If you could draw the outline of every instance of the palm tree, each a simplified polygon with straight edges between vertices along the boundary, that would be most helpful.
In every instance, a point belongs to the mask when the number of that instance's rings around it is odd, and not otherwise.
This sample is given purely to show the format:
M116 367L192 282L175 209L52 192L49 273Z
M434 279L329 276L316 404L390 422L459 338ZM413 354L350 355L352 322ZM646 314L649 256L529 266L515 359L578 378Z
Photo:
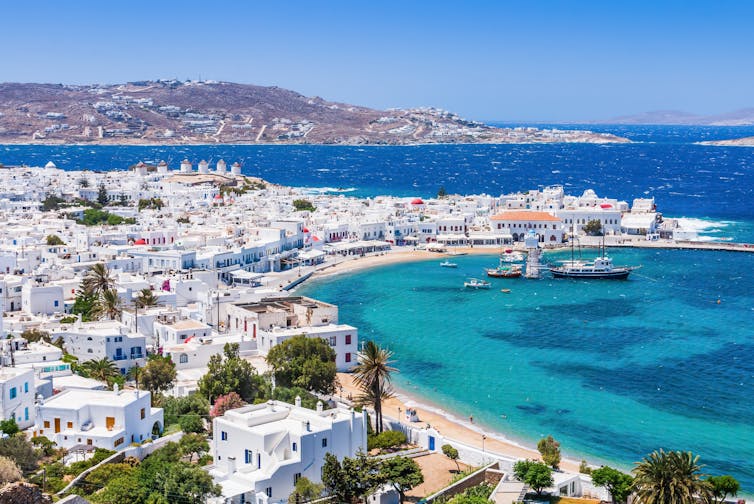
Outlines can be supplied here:
M86 361L80 365L80 369L90 378L105 382L110 386L116 377L120 376L120 373L115 363L106 357L99 360L94 360L94 359Z
M363 404L370 404L374 405L377 434L383 431L382 420L382 401L393 396L389 383L391 372L398 372L396 368L390 366L393 352L380 346L373 341L367 341L358 356L358 365L354 368L355 382L362 391L362 395L356 400Z
M145 308L159 305L158 304L158 300L151 289L147 288L143 288L139 293L134 301L137 308Z
M695 504L698 498L707 499L708 487L702 479L701 471L704 466L698 464L699 458L690 452L671 451L667 453L661 449L645 457L641 462L637 463L633 471L635 476L634 485L636 495L635 504Z
M83 279L82 286L87 293L94 294L101 296L107 291L113 289L114 285L114 280L110 275L109 268L103 263L97 263L89 269Z
M92 311L93 316L98 319L104 319L115 320L119 318L122 312L122 302L115 289L105 290L96 302Z

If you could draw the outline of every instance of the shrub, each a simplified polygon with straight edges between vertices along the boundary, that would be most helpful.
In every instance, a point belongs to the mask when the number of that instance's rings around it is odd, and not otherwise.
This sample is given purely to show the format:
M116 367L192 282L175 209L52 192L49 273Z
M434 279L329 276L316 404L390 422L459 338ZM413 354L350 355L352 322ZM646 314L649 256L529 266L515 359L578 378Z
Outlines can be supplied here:
M371 450L376 448L381 449L389 449L394 448L406 443L407 439L404 433L400 431L393 431L389 430L373 436L368 439L368 449Z

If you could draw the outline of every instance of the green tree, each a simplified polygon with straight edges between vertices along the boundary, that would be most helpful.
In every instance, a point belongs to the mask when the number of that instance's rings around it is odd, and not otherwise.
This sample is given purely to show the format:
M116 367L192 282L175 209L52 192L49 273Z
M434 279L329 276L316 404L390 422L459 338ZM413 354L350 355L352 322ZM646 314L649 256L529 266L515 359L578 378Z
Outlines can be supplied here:
M93 493L93 489L99 489L105 487L109 482L117 477L133 473L135 469L131 464L125 463L109 463L101 466L95 469L86 476L84 482L88 493Z
M368 457L360 451L354 458L344 457L341 463L336 456L330 453L326 453L322 473L322 482L328 494L341 503L350 503L356 500L363 499L385 482L381 477L375 460Z
M284 402L291 404L295 404L296 397L300 397L302 407L315 410L317 402L319 402L319 398L300 387L289 387L276 386L272 392L272 399Z
M590 220L583 226L583 230L587 235L594 236L602 236L602 225L600 220L596 219L594 220Z
M296 504L309 502L318 498L321 496L324 490L324 486L320 484L312 482L312 481L305 477L300 477L296 482L294 488L294 492L289 496L288 501L289 504Z
M740 489L740 484L736 479L729 475L723 475L719 476L711 476L707 478L706 482L708 486L712 504L720 504L724 503L728 496L735 497Z
M73 315L81 315L82 321L92 321L92 313L97 302L97 293L89 292L81 288L77 293L71 312Z
M98 187L97 202L99 205L104 206L108 204L108 191L103 181Z
M221 495L221 487L213 482L213 477L199 467L185 464L172 464L167 467L163 479L162 477L163 484L159 485L157 493L166 496L170 496L168 502L205 502L208 497Z
M265 385L263 378L258 375L255 368L247 361L239 357L239 345L227 343L224 347L224 357L219 355L212 355L208 363L208 371L198 382L199 392L213 401L219 396L227 394L232 391L237 392L247 403L253 403L256 398L262 398Z
M20 430L14 417L4 420L0 420L0 431L8 436L12 436L21 431Z
M158 305L158 300L153 291L149 288L145 288L140 290L133 303L139 308L144 308L153 307Z
M590 474L592 473L592 469L588 464L586 460L582 459L580 464L579 467L579 473L584 474Z
M438 199L442 199L446 197L447 195L447 193L445 187L441 185L439 189L438 188L437 197Z
M460 469L458 461L459 457L459 453L456 448L449 444L444 444L441 448L444 455L454 462L455 462L457 468L457 472L460 472Z
M609 466L603 466L598 469L594 469L591 474L593 483L597 486L605 487L611 496L613 504L622 503L626 501L632 490L633 477Z
M19 433L15 435L0 439L0 456L6 457L14 461L19 467L23 471L27 473L37 468L38 456L31 443L28 441L23 433Z
M47 235L46 240L46 244L49 246L53 246L66 245L60 237L56 235L50 234L52 235Z
M316 209L310 201L306 199L297 199L293 201L293 204L295 211L307 211L314 212Z
M42 201L42 211L49 211L58 210L66 201L65 199L52 194L48 193Z
M542 490L553 485L554 481L552 475L552 471L550 467L544 463L532 460L522 460L514 463L514 474L516 478L525 483L535 491L539 495L541 495Z
M158 355L151 355L148 360L142 371L141 382L142 386L153 394L166 391L172 388L177 376L175 365L169 357L165 357Z
M390 385L391 373L398 370L391 366L392 351L382 348L372 340L366 342L358 357L358 365L354 368L355 384L363 391L357 402L362 405L371 404L374 408L377 433L383 432L382 401L392 396Z
M180 426L182 431L186 433L201 433L205 432L204 424L201 417L196 414L185 414L180 417L178 422Z
M382 462L379 469L381 478L387 483L391 485L399 494L401 504L405 501L405 493L409 490L423 483L424 479L420 466L412 459L405 457L394 457L386 459Z
M209 403L206 397L200 394L192 394L186 397L173 397L156 394L152 396L154 406L163 408L164 420L166 426L178 423L181 417L187 415L195 415L203 418L207 417L209 410Z
M115 283L112 277L109 269L105 263L97 263L88 269L82 281L81 290L89 294L93 294L98 297L102 295L107 291L111 290L115 287Z
M119 319L123 309L123 304L121 299L115 289L105 290L95 303L92 310L91 315L95 318L100 319L115 320Z
M369 436L368 443L368 447L370 450L374 448L385 449L391 449L402 445L406 443L407 439L406 435L402 431L392 430L387 430L375 435Z
M635 504L695 504L698 496L703 500L709 498L707 486L702 479L702 467L698 462L700 458L689 452L672 451L666 452L661 449L646 456L634 469L634 489L636 497Z
M79 178L78 183L79 187L84 188L90 187L89 186L89 182L87 178L82 176L83 177Z
M287 387L298 387L323 394L334 394L336 387L336 376L337 371L335 363L336 354L327 341L321 338L310 338L304 335L298 335L275 346L268 353L266 360L273 370L276 385Z
M545 438L543 438L538 442L537 447L541 455L544 462L551 467L556 470L559 468L559 464L561 460L560 445L550 434Z
M80 369L87 377L107 383L110 387L115 382L117 377L120 377L120 373L115 363L106 357L98 360L93 359L84 362L80 365Z
M102 491L94 494L88 498L95 502L103 504L111 504L115 503L122 504L145 504L149 492L148 487L139 480L140 471L130 471L130 473L118 476L110 480Z
M192 462L195 454L198 459L203 454L209 452L209 445L206 438L202 435L197 433L185 433L179 442L179 446L181 454L189 457L189 461Z

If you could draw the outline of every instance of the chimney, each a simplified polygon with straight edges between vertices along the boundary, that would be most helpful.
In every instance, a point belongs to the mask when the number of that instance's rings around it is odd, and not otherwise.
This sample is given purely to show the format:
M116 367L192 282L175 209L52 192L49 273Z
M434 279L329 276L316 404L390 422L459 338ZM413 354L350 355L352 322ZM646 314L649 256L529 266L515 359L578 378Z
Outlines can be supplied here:
M316 410L318 413L322 413L323 409L323 403L320 401L318 401L316 405Z
M295 406L297 407L301 407L301 398L300 396L296 396L295 399Z
M234 473L236 469L236 459L234 456L231 456L227 457L227 474L230 475Z

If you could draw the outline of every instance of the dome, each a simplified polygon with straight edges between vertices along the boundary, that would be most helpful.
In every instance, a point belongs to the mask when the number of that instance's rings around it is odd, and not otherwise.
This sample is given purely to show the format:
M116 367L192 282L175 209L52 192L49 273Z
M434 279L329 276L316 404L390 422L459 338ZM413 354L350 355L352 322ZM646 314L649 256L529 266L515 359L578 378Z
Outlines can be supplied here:
M422 199L421 198L417 198L411 201L412 206L413 205L423 205L424 203Z
M56 165L51 161L49 161L45 166L45 168L51 169L55 169L56 167Z

